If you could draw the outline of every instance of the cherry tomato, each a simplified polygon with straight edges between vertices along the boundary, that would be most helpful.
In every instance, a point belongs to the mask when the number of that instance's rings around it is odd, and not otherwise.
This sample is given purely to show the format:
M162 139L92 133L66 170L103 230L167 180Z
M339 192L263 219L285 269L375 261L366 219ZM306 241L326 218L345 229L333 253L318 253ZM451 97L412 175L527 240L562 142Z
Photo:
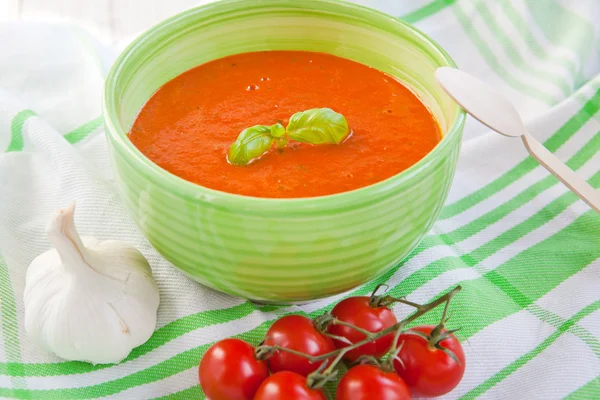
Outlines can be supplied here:
M303 316L295 315L290 315L281 318L274 323L266 333L265 345L271 346L276 345L298 351L315 356L324 354L335 350L335 347L331 339L323 335L314 328L312 320ZM272 372L287 371L295 372L301 375L306 376L317 369L321 363L311 363L308 359L282 351L278 351L267 359Z
M414 334L404 333L399 336L398 343L403 343L399 356L403 364L395 360L394 365L397 373L406 381L415 396L428 397L435 397L443 395L454 389L461 381L465 368L465 358L462 346L456 336L452 335L438 343L443 347L453 352L460 362L459 364L443 351L430 346L425 339ZM430 335L435 326L420 326L410 329Z
M350 297L340 302L332 309L331 314L340 320L351 324L371 332L378 332L397 323L397 319L390 309L386 307L372 307L369 302L370 297ZM354 361L362 355L369 355L377 357L381 357L387 353L391 346L393 341L393 334L389 334L373 342L368 343L346 353L344 358L349 361ZM328 332L334 335L344 337L353 343L359 342L365 338L365 335L347 326L330 324L328 328ZM349 345L348 344L335 339L334 343L338 349Z
M411 399L411 394L410 390L404 381L394 372L386 372L373 365L364 364L353 367L343 376L338 385L336 392L336 400L407 400Z
M254 347L247 342L237 339L227 339L216 343L207 350L199 365L199 376L200 384L206 396L212 400L252 400L261 383L270 376L266 361L258 361L254 355Z
M321 390L311 389L306 386L306 377L290 371L282 371L274 374L265 380L259 388L253 400L327 400L324 394Z

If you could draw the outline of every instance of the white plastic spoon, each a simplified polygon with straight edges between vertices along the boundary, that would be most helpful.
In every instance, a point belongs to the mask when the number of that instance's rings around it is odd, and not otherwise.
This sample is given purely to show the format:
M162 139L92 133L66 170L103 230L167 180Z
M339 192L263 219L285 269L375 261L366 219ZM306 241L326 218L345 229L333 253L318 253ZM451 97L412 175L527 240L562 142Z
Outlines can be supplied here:
M556 177L594 210L600 214L600 192L593 188L580 176L567 166L528 133L518 113L512 104L504 97L490 86L465 72L449 67L442 67L436 70L435 76L438 83L464 110L482 123L500 134L511 137L520 137L531 156Z

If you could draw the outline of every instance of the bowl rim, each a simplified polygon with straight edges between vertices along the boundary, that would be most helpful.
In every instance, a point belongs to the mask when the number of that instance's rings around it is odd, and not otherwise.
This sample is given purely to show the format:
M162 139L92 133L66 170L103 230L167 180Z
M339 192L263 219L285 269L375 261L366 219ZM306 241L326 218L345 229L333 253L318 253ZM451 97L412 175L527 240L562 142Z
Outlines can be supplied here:
M137 167L156 184L181 197L192 198L196 201L214 204L220 202L239 209L273 212L279 210L304 209L316 210L342 207L348 209L351 203L362 202L361 198L367 194L388 192L420 171L423 166L435 159L455 136L461 135L466 117L465 111L458 106L452 124L440 141L425 156L405 170L381 181L349 191L321 196L297 198L273 198L249 196L231 193L209 188L182 178L160 167L144 155L127 137L127 132L123 132L116 120L116 103L110 100L116 89L116 78L137 49L159 32L182 19L190 18L194 15L213 12L218 13L221 7L252 5L257 6L254 0L220 0L186 10L162 21L140 34L118 56L111 67L105 81L102 99L102 109L107 139L112 140L117 149L125 152L122 155L137 163ZM383 12L364 6L341 0L311 0L311 5L321 4L343 8L349 11L365 13L368 17L384 20L389 24L411 32L418 43L438 52L446 66L457 67L448 53L436 42L414 26ZM268 0L260 2L260 6L282 5L287 2Z

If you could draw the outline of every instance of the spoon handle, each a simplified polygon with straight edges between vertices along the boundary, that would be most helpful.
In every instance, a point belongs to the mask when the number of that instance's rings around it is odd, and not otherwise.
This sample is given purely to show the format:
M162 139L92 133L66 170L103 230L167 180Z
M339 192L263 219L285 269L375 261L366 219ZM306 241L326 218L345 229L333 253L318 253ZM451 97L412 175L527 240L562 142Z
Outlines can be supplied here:
M585 202L594 210L600 214L600 192L587 183L583 178L567 166L544 146L532 136L528 133L524 133L521 137L525 146L531 155L536 160Z

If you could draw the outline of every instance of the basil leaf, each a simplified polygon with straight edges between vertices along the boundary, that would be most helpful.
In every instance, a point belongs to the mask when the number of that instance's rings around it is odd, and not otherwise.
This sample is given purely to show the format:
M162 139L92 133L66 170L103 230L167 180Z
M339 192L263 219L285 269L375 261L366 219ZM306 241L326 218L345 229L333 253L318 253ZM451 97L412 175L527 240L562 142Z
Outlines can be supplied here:
M290 139L301 142L315 144L322 144L327 143L338 144L346 137L349 132L349 128L346 120L344 116L328 108L318 108L296 113L291 117L287 128L287 132Z
M245 165L260 157L270 149L275 139L271 135L271 127L262 125L257 125L243 130L239 135L236 141L229 147L228 158L229 162L234 165Z

